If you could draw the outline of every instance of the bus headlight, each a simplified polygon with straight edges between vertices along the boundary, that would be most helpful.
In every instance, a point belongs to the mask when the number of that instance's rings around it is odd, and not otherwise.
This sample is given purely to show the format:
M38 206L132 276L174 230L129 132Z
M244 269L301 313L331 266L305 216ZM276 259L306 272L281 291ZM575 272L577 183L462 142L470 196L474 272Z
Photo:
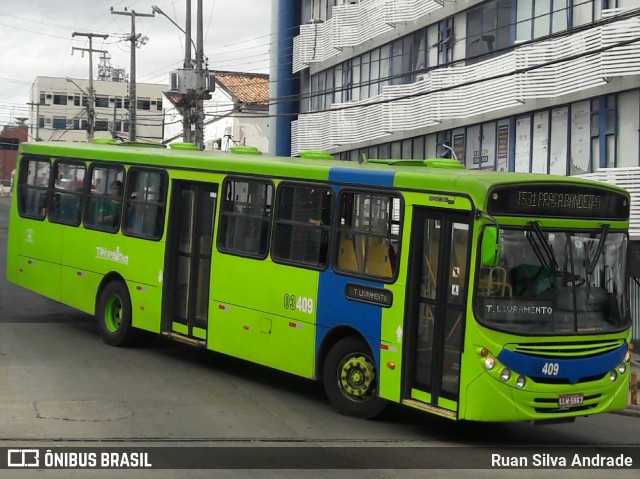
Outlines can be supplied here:
M500 376L502 381L505 382L509 380L511 375L511 371L507 368L503 368L505 369L502 369L501 374Z
M622 363L618 366L617 370L620 375L622 375L626 372L627 368L626 364L625 363Z
M631 356L631 354L630 350L627 350L627 351L624 358L624 362L626 363L630 362Z
M521 389L525 387L526 383L526 378L523 376L519 376L516 383L517 387Z
M614 382L617 378L617 373L614 369L613 371L611 371L609 376L611 381Z
M491 357L487 357L484 362L486 370L492 370L495 366L495 358Z

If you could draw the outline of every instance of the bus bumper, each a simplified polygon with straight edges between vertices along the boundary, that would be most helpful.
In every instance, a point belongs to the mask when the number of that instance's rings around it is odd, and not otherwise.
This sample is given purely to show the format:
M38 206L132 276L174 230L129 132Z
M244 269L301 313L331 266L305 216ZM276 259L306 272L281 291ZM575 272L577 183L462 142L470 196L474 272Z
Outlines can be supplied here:
M630 367L613 381L608 374L597 380L573 385L569 384L540 384L528 379L524 388L518 388L513 377L508 381L504 382L496 375L486 371L470 383L465 392L464 406L460 409L463 414L458 419L499 422L506 421L529 421L552 420L584 416L626 409L628 398ZM583 404L563 408L559 407L558 400L561 395L583 395Z

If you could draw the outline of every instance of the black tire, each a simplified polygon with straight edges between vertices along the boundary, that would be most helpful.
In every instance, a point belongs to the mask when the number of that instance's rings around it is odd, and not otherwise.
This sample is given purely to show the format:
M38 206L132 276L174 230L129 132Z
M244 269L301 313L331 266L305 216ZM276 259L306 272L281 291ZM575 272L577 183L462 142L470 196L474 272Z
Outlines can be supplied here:
M101 292L98 301L96 313L101 336L105 343L112 346L126 346L131 344L136 338L136 332L132 326L132 310L131 301L127 287L122 281L112 281L105 286Z
M363 340L355 336L349 336L340 340L330 349L325 360L322 377L325 391L333 407L342 414L365 419L373 418L381 414L387 405L387 401L378 396L378 378L375 363L369 347Z

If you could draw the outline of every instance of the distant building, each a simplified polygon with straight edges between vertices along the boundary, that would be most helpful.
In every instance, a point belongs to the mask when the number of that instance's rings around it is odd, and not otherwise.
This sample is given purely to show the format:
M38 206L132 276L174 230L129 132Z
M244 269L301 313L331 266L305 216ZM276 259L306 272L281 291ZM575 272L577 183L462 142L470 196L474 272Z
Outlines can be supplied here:
M212 99L204 101L205 124L204 140L206 150L216 149L227 151L232 145L243 145L254 146L262 151L266 152L268 148L268 134L269 120L268 116L269 86L269 75L262 74L216 71L216 89L211 95ZM165 143L181 142L183 137L182 114L167 102L167 109L165 135Z
M0 180L4 184L10 182L12 172L15 168L19 144L27 141L28 137L27 129L27 125L8 125L3 127L0 133Z
M37 76L30 92L30 136L38 141L54 141L87 142L87 113L89 80ZM94 80L93 84L96 100L95 138L119 137L128 140L129 124L129 110L128 83L124 82ZM162 92L167 89L167 85L160 84L136 83L137 108L136 135L139 141L161 141L163 137L164 106Z

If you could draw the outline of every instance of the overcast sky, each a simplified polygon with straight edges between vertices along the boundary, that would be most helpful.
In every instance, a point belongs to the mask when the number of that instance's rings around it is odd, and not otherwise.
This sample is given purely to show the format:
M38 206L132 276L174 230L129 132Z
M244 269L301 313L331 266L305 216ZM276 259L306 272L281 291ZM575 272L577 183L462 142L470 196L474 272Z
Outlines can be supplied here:
M18 117L28 116L27 106L29 90L36 76L48 76L87 79L89 75L89 54L76 51L72 54L72 47L88 48L88 38L79 36L72 38L72 32L108 34L108 39L94 38L92 48L109 51L112 66L123 68L129 73L130 59L130 42L124 41L131 29L131 17L111 14L110 7L115 11L134 10L138 13L150 14L155 4L184 29L186 0L1 0L0 9L0 128ZM270 0L203 0L204 53L208 60L209 69L263 73L268 73L270 32ZM136 50L137 82L168 83L169 71L182 67L184 56L184 35L166 18L156 13L155 17L138 17L136 23L136 32L148 38L147 43ZM196 42L196 0L192 0L192 36ZM99 54L94 54L94 80L98 74Z

